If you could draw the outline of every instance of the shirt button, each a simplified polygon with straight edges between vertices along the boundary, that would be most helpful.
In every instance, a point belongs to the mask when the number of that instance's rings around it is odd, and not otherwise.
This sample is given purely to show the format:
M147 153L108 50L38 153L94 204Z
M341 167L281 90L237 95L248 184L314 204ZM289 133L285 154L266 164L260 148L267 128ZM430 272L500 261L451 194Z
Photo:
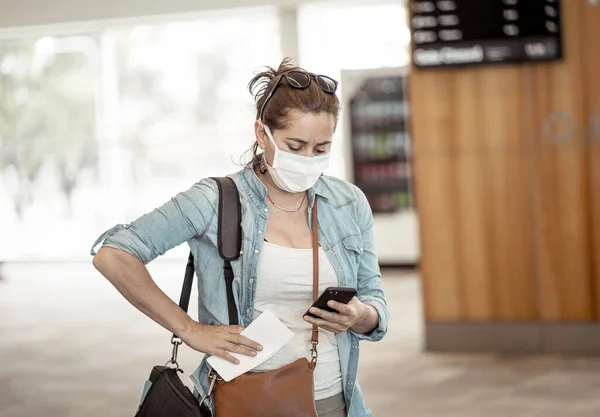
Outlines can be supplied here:
M255 281L253 279L249 279L249 283L251 284Z
M345 279L344 281L343 279L341 282L342 285L345 285L346 283Z
M258 234L262 234L263 233L261 229L260 231L259 229Z
M363 248L360 248L359 251L361 253L363 253Z
M246 308L246 313L248 313L248 315L251 311L251 310L249 307L247 310Z
M268 213L270 211L268 210L270 209L266 208L265 207L264 212Z
M255 251L255 254L258 254L259 252L259 251L257 248Z

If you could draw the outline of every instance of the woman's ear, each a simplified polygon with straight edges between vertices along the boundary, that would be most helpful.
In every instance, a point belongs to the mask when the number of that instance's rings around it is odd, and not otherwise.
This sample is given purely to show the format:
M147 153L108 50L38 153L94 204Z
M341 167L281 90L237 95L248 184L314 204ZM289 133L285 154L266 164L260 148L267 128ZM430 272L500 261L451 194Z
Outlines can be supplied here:
M265 152L266 146L266 142L268 139L266 136L266 132L265 132L263 124L260 120L256 120L254 125L255 131L256 141L260 149L264 150Z

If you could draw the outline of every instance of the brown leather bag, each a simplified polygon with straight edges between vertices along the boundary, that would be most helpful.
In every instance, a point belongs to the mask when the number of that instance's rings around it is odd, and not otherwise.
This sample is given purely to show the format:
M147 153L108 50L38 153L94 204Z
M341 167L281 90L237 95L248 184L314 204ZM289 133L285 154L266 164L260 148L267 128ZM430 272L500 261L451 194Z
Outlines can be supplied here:
M317 417L315 404L313 375L317 360L318 328L313 324L311 341L312 345L310 363L306 358L302 358L288 365L278 369L266 372L249 372L242 375L229 382L222 381L214 371L210 371L211 387L213 392L216 417ZM317 300L319 283L317 200L315 195L312 222L313 275L313 300Z

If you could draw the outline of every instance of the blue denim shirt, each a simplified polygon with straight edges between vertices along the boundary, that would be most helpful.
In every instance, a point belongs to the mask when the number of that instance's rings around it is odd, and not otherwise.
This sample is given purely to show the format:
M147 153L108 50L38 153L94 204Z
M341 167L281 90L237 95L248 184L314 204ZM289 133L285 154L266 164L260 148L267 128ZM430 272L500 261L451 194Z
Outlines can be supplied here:
M356 288L359 300L374 306L379 315L378 326L369 334L359 334L351 330L337 335L339 353L348 417L372 417L372 412L365 403L357 378L360 340L379 341L386 335L389 313L381 286L381 277L374 246L372 212L364 194L352 184L332 177L322 176L308 192L310 222L315 195L318 195L319 215L319 242L336 272L339 286ZM215 182L210 179L203 179L184 192L178 194L163 205L129 224L120 224L103 233L94 244L90 254L95 255L94 248L101 243L105 246L125 251L137 257L146 264L174 247L187 242L194 256L198 287L199 322L211 325L229 324L227 304L224 300L226 292L222 260L217 251L217 224L218 192ZM256 272L270 210L265 201L267 190L249 165L231 177L239 188L242 211L242 256L232 263L235 278L233 286L240 324L246 326L251 322L257 278ZM191 377L199 394L203 395L208 387L206 356Z

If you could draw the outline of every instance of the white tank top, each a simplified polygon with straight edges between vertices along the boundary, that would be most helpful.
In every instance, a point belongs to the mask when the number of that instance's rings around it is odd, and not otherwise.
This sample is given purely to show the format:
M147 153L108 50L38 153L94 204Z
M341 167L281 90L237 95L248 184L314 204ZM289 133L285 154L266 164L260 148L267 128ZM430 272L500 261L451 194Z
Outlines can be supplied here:
M261 372L279 368L304 357L310 360L311 337L312 325L303 320L303 315L312 303L313 272L312 249L293 249L265 242L257 266L257 277L253 318L257 317L267 309L273 312L294 334L293 338L279 351L268 360L252 371ZM342 392L342 379L337 342L333 333L319 328L318 360L314 375L315 400L319 400L331 397ZM338 285L336 272L326 256L325 252L319 248L319 295L328 287Z

